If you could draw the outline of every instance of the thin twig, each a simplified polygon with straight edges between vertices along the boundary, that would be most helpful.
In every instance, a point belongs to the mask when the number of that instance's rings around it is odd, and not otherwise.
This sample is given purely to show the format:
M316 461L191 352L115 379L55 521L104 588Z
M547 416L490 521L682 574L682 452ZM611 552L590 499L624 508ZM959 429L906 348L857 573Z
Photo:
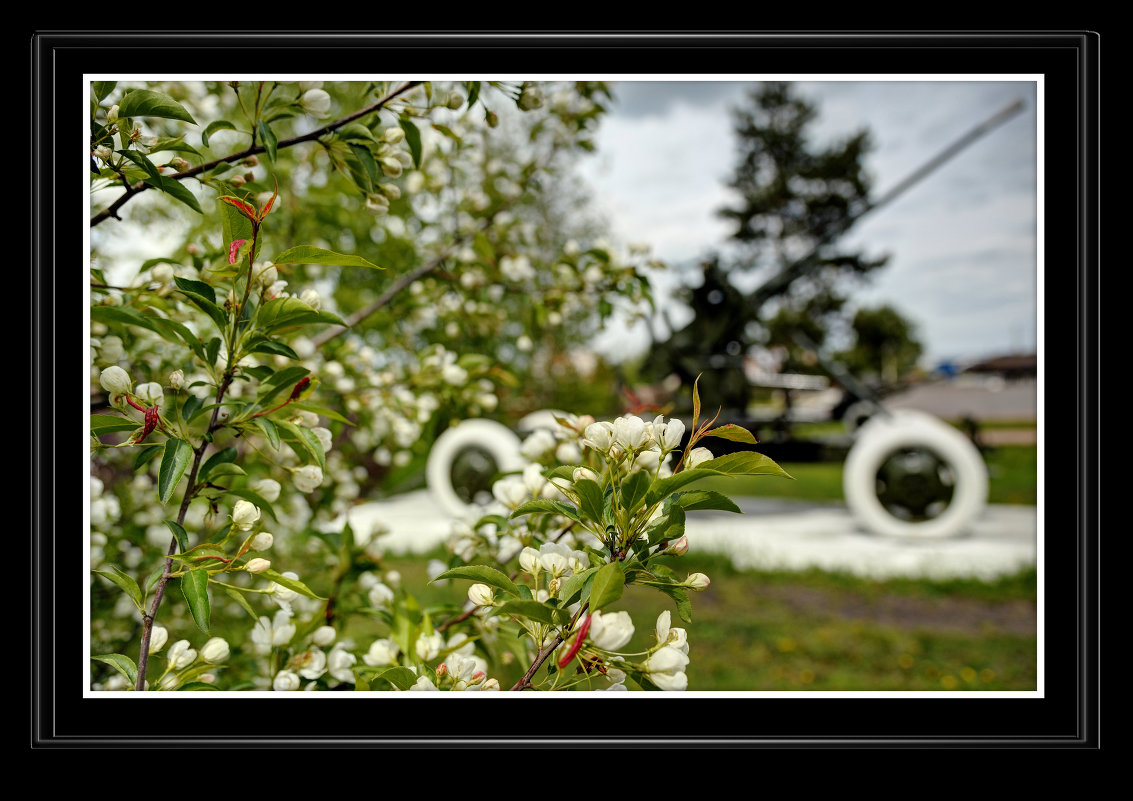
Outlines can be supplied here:
M419 85L420 81L411 81L370 106L306 134L277 142L276 151L304 142L316 139L341 127L346 124L380 109L398 96ZM225 162L237 161L266 151L264 144L252 145L244 150L182 172L167 176L162 176L163 180L181 180L199 175ZM127 192L103 211L93 216L90 223L91 228L109 218L120 219L117 212L129 199L150 188L150 184L141 181L131 187L127 185Z

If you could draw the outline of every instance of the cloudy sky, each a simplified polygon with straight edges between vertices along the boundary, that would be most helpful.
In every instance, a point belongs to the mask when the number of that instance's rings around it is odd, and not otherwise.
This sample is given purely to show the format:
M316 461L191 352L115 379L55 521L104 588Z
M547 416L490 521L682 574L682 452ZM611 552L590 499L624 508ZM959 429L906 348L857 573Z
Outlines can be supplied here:
M801 81L797 88L818 105L819 115L811 131L817 145L869 127L875 147L866 160L877 198L981 122L1019 98L1025 110L972 145L892 203L861 219L844 240L871 255L889 254L891 260L851 301L859 305L892 304L916 324L930 364L945 358L967 359L1037 348L1037 89L1034 81ZM728 225L714 213L734 198L725 184L734 169L737 154L730 109L741 103L753 82L747 81L629 81L616 84L617 102L599 130L597 153L582 164L582 175L594 190L594 201L611 225L614 241L651 243L654 255L674 266L689 265L713 248L727 254ZM612 356L616 341L624 354L625 331L616 327L599 338L597 346ZM667 295L680 274L654 276L661 295ZM640 327L628 335L644 349L648 338ZM688 320L679 307L669 304L676 325Z

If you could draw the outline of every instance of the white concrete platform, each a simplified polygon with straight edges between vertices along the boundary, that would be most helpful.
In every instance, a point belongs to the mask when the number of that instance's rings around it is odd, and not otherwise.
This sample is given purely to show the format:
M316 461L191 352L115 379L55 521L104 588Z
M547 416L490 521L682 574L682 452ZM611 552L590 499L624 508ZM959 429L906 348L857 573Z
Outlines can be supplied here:
M966 577L990 578L1036 565L1038 516L1035 506L988 506L968 534L943 540L916 540L879 537L857 528L846 507L838 504L825 505L772 499L736 498L745 515L705 511L689 512L686 530L692 550L727 555L738 568L798 570L814 567L878 578L905 576L935 578ZM358 505L348 514L353 528L363 530L380 521L391 530L380 538L385 553L424 553L447 539L453 519L444 514L426 489L377 502Z

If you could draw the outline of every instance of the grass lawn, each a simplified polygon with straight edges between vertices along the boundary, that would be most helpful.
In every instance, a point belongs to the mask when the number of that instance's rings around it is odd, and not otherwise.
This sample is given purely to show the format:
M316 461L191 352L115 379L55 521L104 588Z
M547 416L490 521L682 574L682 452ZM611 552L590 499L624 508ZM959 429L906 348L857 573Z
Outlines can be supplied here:
M689 690L1029 690L1037 687L1036 582L1034 570L995 581L868 580L846 575L809 571L800 573L738 571L723 557L691 554L671 562L678 573L703 571L713 579L709 589L692 595L693 621L688 627L691 663L688 670ZM630 587L614 608L630 612L637 630L626 651L643 650L652 642L654 621L661 610L670 609L673 625L682 626L670 600L648 588ZM407 587L423 587L426 558L388 558L385 566L401 571ZM423 605L461 601L469 582L459 581L448 587L431 587L420 595ZM515 663L496 674L505 687L518 678L523 668Z

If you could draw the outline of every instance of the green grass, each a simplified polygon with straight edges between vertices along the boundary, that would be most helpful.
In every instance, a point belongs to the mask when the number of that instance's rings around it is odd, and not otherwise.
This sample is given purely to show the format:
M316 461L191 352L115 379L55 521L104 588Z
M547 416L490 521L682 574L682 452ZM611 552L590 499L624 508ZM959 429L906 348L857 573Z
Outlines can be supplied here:
M724 556L690 555L669 562L678 573L704 572L713 579L709 589L692 595L693 623L681 623L670 600L651 589L630 586L614 608L630 612L637 630L627 650L642 650L651 646L655 619L663 609L670 609L673 625L688 628L691 663L688 670L689 690L1031 690L1037 683L1035 620L1036 576L1033 570L991 581L964 579L937 581L913 579L872 580L815 570L800 572L737 571ZM387 566L401 571L406 587L424 587L424 558L389 559ZM419 596L423 604L460 602L469 582L459 581L448 587L431 587ZM519 677L523 667L513 664L494 672L505 685ZM379 633L375 630L359 637L362 641Z
M821 502L844 502L842 463L785 463L781 466L794 477L794 481L778 477L761 476L711 479L698 483L698 487L716 490L732 496L752 496L794 499ZM986 459L989 475L989 504L1008 504L1035 505L1037 501L1037 448L1032 446L1003 446L992 449Z

